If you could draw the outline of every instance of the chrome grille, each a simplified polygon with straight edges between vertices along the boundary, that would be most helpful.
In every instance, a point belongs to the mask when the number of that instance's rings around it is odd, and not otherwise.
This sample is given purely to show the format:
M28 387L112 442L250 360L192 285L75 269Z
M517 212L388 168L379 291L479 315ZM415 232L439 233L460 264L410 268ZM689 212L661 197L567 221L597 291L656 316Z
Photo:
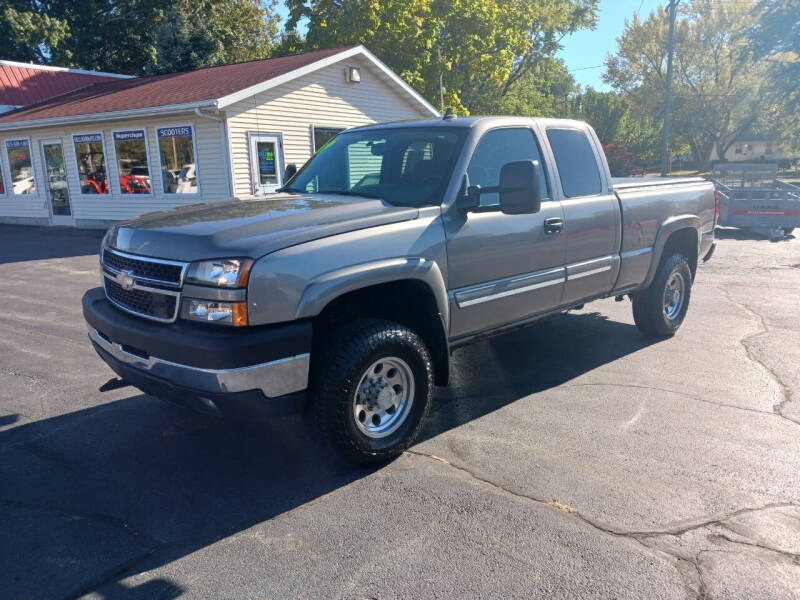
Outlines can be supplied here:
M137 279L177 286L181 286L185 264L171 261L155 261L113 251L105 248L103 254L103 264L116 271L126 271Z
M180 291L187 267L187 263L131 255L106 248L102 253L101 261L105 293L110 302L123 310L149 319L164 322L173 322L177 317L180 304Z
M140 315L166 321L172 320L175 314L178 297L177 296L137 289L126 290L114 281L106 278L106 294L108 298L130 311Z

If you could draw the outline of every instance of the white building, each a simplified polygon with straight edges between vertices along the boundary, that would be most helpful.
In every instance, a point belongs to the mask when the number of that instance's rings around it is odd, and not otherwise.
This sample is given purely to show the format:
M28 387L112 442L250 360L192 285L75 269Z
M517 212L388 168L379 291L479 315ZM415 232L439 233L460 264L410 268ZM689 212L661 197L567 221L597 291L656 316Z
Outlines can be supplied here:
M103 227L115 221L176 206L270 193L282 185L286 164L302 165L319 147L344 128L379 122L438 116L438 111L362 45L203 69L195 71L137 78L109 78L0 115L0 222Z

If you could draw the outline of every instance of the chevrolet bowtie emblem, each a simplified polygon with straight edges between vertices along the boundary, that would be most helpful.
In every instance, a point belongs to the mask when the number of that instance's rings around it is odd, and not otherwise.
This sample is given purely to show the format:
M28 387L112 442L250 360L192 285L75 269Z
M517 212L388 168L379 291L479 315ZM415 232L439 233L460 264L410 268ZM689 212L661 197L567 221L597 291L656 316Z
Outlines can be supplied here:
M116 275L115 280L125 291L133 289L134 285L134 279L130 271L121 271Z

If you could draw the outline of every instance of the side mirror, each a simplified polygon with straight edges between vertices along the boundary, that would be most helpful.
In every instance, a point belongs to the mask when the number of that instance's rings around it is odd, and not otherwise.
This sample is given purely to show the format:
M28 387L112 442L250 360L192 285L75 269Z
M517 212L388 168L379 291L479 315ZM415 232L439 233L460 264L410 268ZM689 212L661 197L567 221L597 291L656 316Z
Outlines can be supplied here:
M516 161L505 164L501 169L499 185L499 198L500 210L505 214L527 214L539 212L541 208L542 195L538 161Z
M296 173L298 169L295 163L291 163L286 166L284 178L284 182L288 182Z

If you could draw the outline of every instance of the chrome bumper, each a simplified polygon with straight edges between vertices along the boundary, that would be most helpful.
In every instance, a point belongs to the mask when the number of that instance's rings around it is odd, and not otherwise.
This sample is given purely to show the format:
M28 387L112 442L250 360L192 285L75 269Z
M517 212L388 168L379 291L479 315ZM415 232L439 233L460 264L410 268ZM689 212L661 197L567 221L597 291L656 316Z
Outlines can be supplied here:
M273 398L304 390L307 386L310 361L310 353L301 354L269 362L240 368L219 370L205 369L175 363L151 356L146 358L127 351L121 345L108 340L94 328L89 326L89 337L97 346L117 360L145 373L165 380L175 385L207 393L229 393L259 390L267 397Z

